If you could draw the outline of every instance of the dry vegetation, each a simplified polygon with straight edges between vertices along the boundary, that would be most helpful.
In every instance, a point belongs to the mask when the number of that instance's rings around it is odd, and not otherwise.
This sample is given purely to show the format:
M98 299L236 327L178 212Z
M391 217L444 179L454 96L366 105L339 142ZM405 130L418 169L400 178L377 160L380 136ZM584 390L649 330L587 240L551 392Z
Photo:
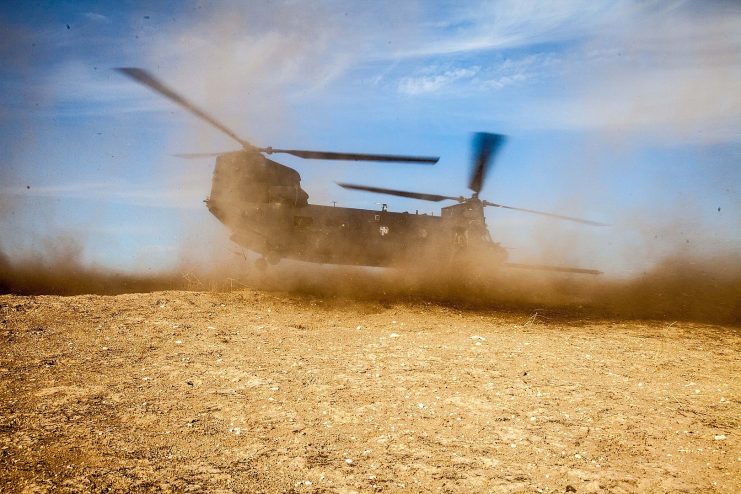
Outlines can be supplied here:
M145 491L236 492L741 492L739 443L741 343L737 326L654 320L613 320L573 309L483 308L409 300L275 293L246 289L228 293L170 291L112 296L0 296L0 492L141 492Z

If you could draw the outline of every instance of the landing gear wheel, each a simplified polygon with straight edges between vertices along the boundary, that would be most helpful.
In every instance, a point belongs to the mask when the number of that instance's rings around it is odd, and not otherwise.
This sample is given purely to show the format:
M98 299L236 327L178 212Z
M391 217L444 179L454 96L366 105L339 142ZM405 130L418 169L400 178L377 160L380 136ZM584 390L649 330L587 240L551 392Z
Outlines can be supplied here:
M258 258L255 262L255 266L260 272L264 272L267 268L268 267L268 263L265 258Z

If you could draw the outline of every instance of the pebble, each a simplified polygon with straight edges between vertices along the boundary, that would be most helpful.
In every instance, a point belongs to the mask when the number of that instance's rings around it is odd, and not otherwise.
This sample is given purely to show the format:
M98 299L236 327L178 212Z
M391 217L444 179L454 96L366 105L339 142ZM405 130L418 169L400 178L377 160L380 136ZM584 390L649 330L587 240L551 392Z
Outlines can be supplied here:
M722 434L721 434L713 436L715 437L713 438L718 441L721 441L726 439L726 435Z
M392 333L388 336L391 338L396 338L400 336L400 335L396 333Z
M344 460L347 465L351 465L353 464L353 460L349 458L348 458Z

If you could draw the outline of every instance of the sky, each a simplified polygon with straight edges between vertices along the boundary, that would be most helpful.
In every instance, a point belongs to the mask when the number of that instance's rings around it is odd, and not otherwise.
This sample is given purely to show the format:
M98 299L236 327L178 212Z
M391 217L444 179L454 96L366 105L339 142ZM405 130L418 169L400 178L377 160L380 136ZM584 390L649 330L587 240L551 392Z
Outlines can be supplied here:
M437 166L341 163L279 158L298 170L312 203L373 209L386 202L393 211L439 212L439 204L343 190L335 181L450 195L467 194L472 132L483 131L508 135L480 196L496 203L583 217L611 224L600 229L491 208L485 214L493 238L509 249L512 261L542 260L601 269L614 274L636 273L674 254L710 255L741 252L741 90L741 3L729 1L351 1L252 1L200 2L4 1L0 7L0 247L11 259L74 244L81 262L127 271L170 269L187 257L210 259L231 255L228 232L206 209L213 159L181 160L172 154L235 150L235 144L216 130L111 69L132 66L145 68L203 107L256 146L441 156Z

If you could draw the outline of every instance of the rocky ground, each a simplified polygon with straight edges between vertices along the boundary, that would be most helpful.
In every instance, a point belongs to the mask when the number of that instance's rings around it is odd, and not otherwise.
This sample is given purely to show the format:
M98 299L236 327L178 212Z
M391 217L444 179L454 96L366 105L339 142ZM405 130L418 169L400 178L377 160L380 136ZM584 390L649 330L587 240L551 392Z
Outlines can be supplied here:
M667 321L617 321L562 313L462 310L439 304L364 302L244 290L229 293L165 292L111 296L0 296L0 492L382 492L741 492L739 433L741 389L741 334L738 327Z

